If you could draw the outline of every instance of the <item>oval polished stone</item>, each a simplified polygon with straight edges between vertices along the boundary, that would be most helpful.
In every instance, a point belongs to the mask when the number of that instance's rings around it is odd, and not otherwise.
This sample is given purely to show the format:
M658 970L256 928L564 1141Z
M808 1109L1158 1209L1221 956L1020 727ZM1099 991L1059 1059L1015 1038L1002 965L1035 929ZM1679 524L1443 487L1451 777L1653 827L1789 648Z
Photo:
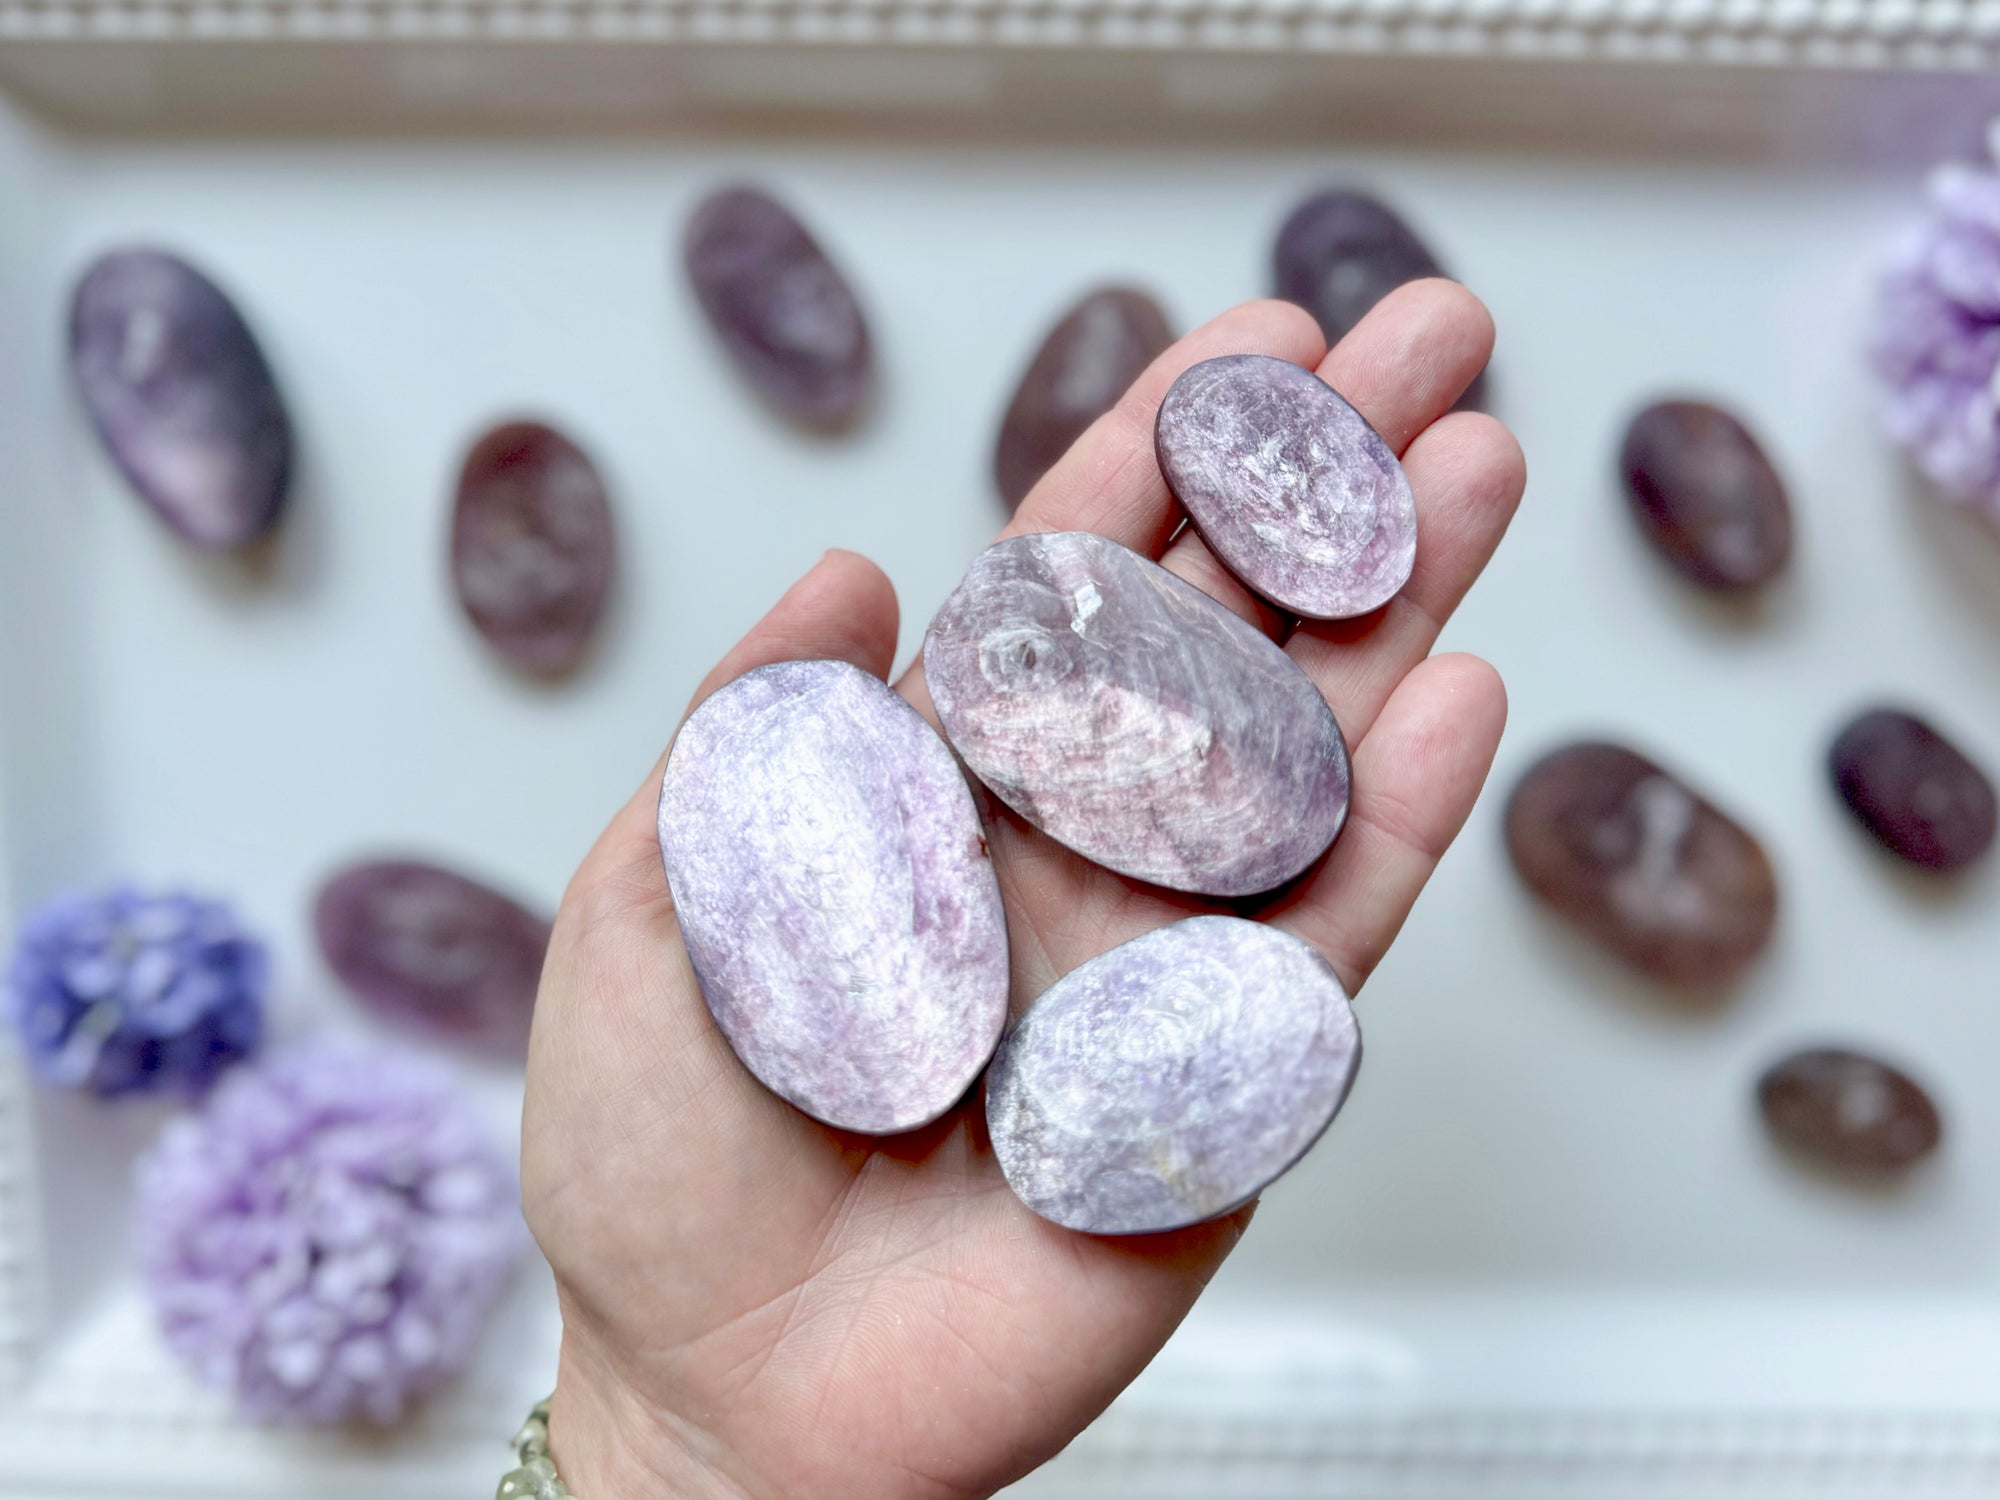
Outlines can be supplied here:
M1051 330L1024 373L1003 419L995 456L995 481L1010 511L1017 508L1033 486L1097 418L1108 412L1150 363L1173 342L1173 334L1159 305L1145 293L1125 287L1104 287L1087 294Z
M1175 889L1217 896L1242 896L1273 889L1311 866L1339 832L1349 801L1349 758L1334 717L1310 679L1267 637L1162 567L1099 535L1071 532L1019 536L997 543L978 558L930 625L922 655L929 689L948 738L974 773L1007 805L1062 844L1122 874Z
M1313 194L1298 205L1282 224L1273 249L1274 295L1305 307L1318 321L1329 346L1338 342L1388 293L1408 281L1449 274L1404 220L1379 199L1353 190L1333 189ZM1463 408L1483 405L1485 380L1483 372L1459 401Z
M510 422L491 429L474 444L462 465L454 507L451 540L452 577L461 606L480 633L509 663L534 674L555 675L573 668L596 630L610 589L615 551L611 511L604 487L592 463L572 441L550 427L536 422Z
M322 886L313 909L315 933L323 958L343 984L371 1010L437 1037L500 1056L523 1057L551 924L494 889L450 870L415 860L365 862L338 873Z
M1622 746L1582 742L1555 751L1532 766L1515 787L1506 811L1506 840L1516 871L1531 890L1584 931L1646 973L1672 983L1709 988L1733 980L1767 944L1775 924L1778 892L1770 863L1757 841L1734 821L1657 764Z
M867 397L872 377L871 341L864 317L850 286L802 223L772 196L750 187L732 187L715 193L698 206L688 225L684 245L685 266L699 303L745 377L779 412L807 426L828 429L845 427L857 417Z
M987 1116L994 1150L1010 1185L1032 1211L1066 1228L1098 1234L1150 1233L1197 1224L1244 1205L1299 1160L1324 1132L1347 1096L1361 1060L1361 1037L1348 999L1334 971L1308 945L1274 927L1229 916L1197 916L1151 932L1079 966L1046 991L1007 1034L987 1076Z
M749 1071L777 1094L828 1125L877 1135L913 1129L938 1117L963 1096L990 1057L1005 1021L1010 972L1005 921L998 886L969 787L947 748L915 710L879 680L842 661L794 661L756 668L719 689L693 712L673 742L663 781L657 826L663 861L690 959L717 1025Z
M1758 1104L1769 1129L1781 1143L1835 1169L1868 1176L1900 1172L1931 1154L1941 1141L1942 1123L1938 1110L1925 1091L1906 1074L1870 1056L1840 1048L1817 1048L1797 1052L1769 1068L1757 1086Z
M1884 708L1861 714L1839 734L1829 752L1829 766L1838 792L1863 825L1886 849L1912 864L1936 871L1957 871L1977 861L1993 845L1996 829L1996 795L1986 774L1929 724L1906 712Z
M1696 582L1715 589L1744 589L1763 584L1783 569L1792 547L1792 516L1785 486L1752 434L1733 414L1711 404L1684 399L1652 404L1633 417L1623 441L1620 464L1635 516L1659 552Z
M1395 454L1353 406L1313 373L1287 361L1260 355L1233 355L1200 362L1180 375L1162 402L1156 420L1156 451L1162 474L1209 546L1243 583L1287 611L1310 618L1335 619L1366 614L1387 602L1409 579L1417 550L1414 494Z
M293 458L290 422L266 360L245 321L224 293L191 265L159 250L129 248L104 255L91 265L74 291L70 324L72 372L84 407L107 451L139 496L183 540L204 551L228 551L252 542L273 526L285 497Z

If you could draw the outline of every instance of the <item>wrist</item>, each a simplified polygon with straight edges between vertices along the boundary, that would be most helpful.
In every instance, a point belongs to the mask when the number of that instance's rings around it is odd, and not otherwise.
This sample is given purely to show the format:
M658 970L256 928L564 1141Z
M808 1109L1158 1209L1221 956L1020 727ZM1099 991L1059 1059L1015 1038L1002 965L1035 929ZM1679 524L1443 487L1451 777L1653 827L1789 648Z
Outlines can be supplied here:
M746 1500L747 1491L728 1475L725 1453L710 1435L651 1406L598 1360L583 1353L566 1332L548 1419L549 1450L564 1483L578 1500Z

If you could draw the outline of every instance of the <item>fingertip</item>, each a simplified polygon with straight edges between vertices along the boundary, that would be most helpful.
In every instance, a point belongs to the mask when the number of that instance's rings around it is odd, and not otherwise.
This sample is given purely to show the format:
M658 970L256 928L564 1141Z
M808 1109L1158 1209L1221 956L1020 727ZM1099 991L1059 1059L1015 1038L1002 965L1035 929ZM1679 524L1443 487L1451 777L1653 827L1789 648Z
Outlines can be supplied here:
M1318 373L1357 406L1399 454L1423 430L1453 407L1486 366L1495 345L1495 323L1484 303L1462 284L1439 276L1405 283L1384 296L1327 356Z

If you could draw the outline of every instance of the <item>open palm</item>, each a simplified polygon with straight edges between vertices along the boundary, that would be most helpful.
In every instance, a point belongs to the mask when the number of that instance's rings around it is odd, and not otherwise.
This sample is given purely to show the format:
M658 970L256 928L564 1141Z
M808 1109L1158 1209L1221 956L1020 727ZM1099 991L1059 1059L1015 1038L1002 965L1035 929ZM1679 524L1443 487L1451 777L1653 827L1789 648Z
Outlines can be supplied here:
M1155 1353L1244 1230L1251 1210L1175 1233L1113 1240L1068 1232L1036 1218L1010 1194L986 1140L980 1094L920 1133L876 1140L824 1128L765 1091L737 1062L707 1013L683 948L654 838L658 768L614 819L570 884L556 924L533 1030L522 1177L529 1221L556 1274L565 1322L552 1443L568 1483L586 1500L726 1494L832 1500L985 1495L1048 1458L1079 1432ZM1449 411L1490 353L1492 324L1477 299L1451 282L1427 281L1400 288L1329 354L1311 317L1286 303L1251 303L1224 314L1173 346L1034 490L1007 531L1093 530L1153 557L1277 638L1326 696L1352 748L1354 797L1346 829L1322 864L1257 912L1317 946L1353 992L1376 964L1477 797L1506 715L1499 678L1475 657L1429 655L1438 631L1496 547L1525 483L1518 446L1491 417ZM1318 368L1402 454L1420 510L1416 572L1397 600L1362 621L1299 624L1249 596L1180 521L1153 459L1153 414L1173 378L1196 360L1252 351ZM1095 868L982 797L1010 930L1016 1011L1085 959L1203 906ZM797 657L839 658L886 677L897 640L897 604L887 579L865 558L829 553L707 677L695 701L755 665ZM935 723L919 664L897 687Z

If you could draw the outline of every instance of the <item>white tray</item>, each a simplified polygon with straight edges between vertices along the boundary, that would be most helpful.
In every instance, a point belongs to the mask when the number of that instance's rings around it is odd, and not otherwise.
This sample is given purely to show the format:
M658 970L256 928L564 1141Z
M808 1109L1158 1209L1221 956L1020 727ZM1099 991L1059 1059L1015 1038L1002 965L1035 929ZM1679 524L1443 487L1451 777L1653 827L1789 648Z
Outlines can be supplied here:
M1654 745L1767 837L1786 887L1783 938L1729 1012L1679 1018L1529 908L1504 866L1490 797L1362 1004L1370 1064L1340 1127L1268 1200L1248 1241L1164 1357L1074 1450L1023 1487L1045 1495L1589 1496L1990 1495L2000 1484L2000 1046L1994 868L1941 897L1885 869L1833 803L1818 762L1838 717L1874 692L1911 696L2000 760L2000 546L1973 525L1918 501L1873 433L1858 352L1877 255L1919 199L1914 159L1974 143L1986 81L1827 73L1040 52L441 46L246 47L181 39L0 48L0 876L7 915L74 881L184 879L236 896L279 946L284 1026L358 1026L310 955L302 903L331 861L377 845L435 850L551 902L585 843L658 752L699 672L826 545L877 556L903 591L905 648L999 518L985 471L996 411L1047 319L1082 286L1111 275L1152 283L1183 322L1259 290L1275 221L1313 183L1359 179L1390 192L1499 315L1498 401L1532 456L1531 498L1499 562L1449 634L1505 671L1515 707L1497 787L1555 736L1601 728ZM120 1266L124 1170L153 1119L37 1097L10 1071L0 1081L0 1369L11 1418L0 1493L29 1496L438 1497L491 1484L515 1413L549 1378L554 1332L545 1278L528 1275L476 1378L392 1439L281 1439L236 1428L161 1355ZM305 442L296 509L266 578L189 559L130 501L82 432L63 378L59 308L86 256L133 236L183 247L238 295L280 372ZM626 560L606 651L579 683L534 691L498 672L458 620L440 577L445 486L474 425L519 409L554 414L594 451L615 488ZM888 382L879 418L849 442L806 441L774 426L722 369L671 266L670 238L697 192L735 172L767 179L799 203L852 273L874 316ZM1709 608L1661 571L1621 512L1608 469L1619 420L1638 400L1681 386L1721 393L1752 414L1793 483L1803 534L1796 572L1756 620ZM1766 1148L1746 1096L1757 1067L1794 1040L1830 1033L1880 1041L1936 1083L1952 1128L1940 1169L1901 1196L1843 1194L1789 1172ZM518 1079L473 1079L507 1129Z

